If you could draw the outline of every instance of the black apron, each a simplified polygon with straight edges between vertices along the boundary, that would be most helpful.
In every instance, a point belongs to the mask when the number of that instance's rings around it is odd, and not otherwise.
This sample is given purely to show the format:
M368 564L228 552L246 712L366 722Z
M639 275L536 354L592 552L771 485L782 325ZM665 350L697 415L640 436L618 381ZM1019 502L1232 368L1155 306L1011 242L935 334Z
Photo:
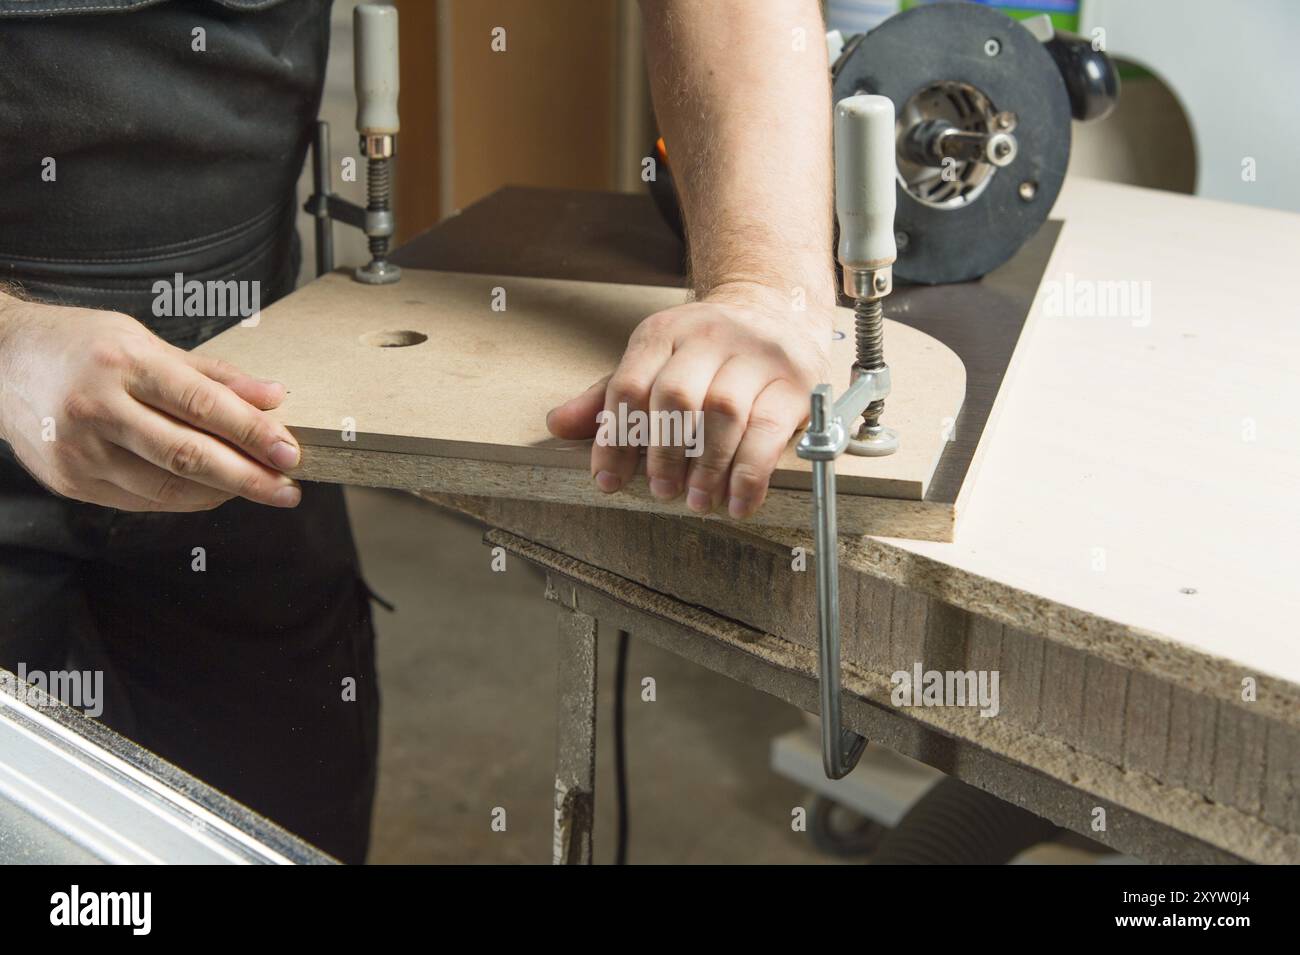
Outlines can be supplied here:
M102 719L125 735L347 861L364 860L375 779L378 702L369 607L339 487L305 484L299 508L279 511L238 500L201 514L127 514L54 496L31 479L0 441L0 665L12 671L101 670L106 680ZM240 319L236 316L155 317L155 281L257 280L263 306L292 289L298 268L295 187L319 105L329 38L330 0L0 0L0 280L19 285L29 299L128 313L174 344L190 348ZM206 571L193 571L193 548L205 548ZM54 161L54 181L42 179L47 157ZM195 50L195 28L202 28L205 51ZM344 695L344 680L355 680L355 696Z
M190 348L238 320L238 316L155 317L153 283L161 279L258 281L263 306L293 289L298 267L295 185L317 116L329 43L329 0L0 0L0 280L18 284L34 299L130 313L172 343ZM196 50L195 29L202 29L204 51ZM42 176L53 159L53 182Z

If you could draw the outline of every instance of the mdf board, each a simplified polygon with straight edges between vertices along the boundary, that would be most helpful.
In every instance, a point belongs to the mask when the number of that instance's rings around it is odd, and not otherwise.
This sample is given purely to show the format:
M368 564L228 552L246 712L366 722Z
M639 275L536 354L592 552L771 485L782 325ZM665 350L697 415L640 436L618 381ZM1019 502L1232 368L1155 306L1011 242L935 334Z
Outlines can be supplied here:
M361 285L341 271L324 277L264 311L256 325L235 327L201 347L255 375L283 381L289 394L277 413L304 446L302 478L688 513L683 500L661 503L649 497L640 474L629 491L607 496L595 488L588 471L591 442L555 440L545 428L545 413L614 369L635 326L647 315L686 301L682 289L407 270L397 285ZM842 529L847 533L873 532L944 540L952 537L953 505L925 501L926 492L965 394L965 369L949 348L911 326L886 322L886 351L894 383L884 419L902 435L899 452L879 459L844 455L836 462ZM800 527L810 520L810 464L794 455L793 440L772 479L773 497L760 512L761 523ZM847 388L854 355L851 311L838 309L831 360L835 394Z

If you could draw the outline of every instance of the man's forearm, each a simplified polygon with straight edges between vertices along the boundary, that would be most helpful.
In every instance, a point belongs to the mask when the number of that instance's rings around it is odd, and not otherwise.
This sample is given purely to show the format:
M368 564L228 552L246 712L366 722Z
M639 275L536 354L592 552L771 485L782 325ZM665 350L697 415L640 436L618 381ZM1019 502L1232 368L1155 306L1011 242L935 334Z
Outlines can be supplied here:
M668 148L686 225L694 289L701 297L736 282L764 285L795 297L801 288L809 305L834 303L831 263L831 149L829 80L822 21L817 0L642 0L649 66L657 118Z

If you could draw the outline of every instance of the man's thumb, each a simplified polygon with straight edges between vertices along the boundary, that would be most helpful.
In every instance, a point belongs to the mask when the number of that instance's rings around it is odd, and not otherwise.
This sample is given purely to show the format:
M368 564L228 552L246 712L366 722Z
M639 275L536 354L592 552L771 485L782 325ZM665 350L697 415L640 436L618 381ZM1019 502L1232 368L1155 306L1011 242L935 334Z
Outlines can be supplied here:
M552 435L562 439L577 440L595 437L598 427L597 416L604 409L606 389L610 376L608 375L591 386L583 393L551 410L547 415L546 424Z

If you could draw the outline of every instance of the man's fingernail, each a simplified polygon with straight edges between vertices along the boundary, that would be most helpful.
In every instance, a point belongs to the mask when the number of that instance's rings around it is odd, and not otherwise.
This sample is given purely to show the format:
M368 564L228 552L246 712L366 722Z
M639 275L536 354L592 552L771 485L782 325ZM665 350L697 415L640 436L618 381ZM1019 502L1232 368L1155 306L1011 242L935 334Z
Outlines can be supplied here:
M698 513L703 513L709 511L712 503L710 494L702 489L693 487L689 489L687 496L687 504L690 509Z
M743 519L748 512L750 500L733 496L728 499L728 514L734 519Z
M614 473L602 470L596 474L595 480L599 488L606 493L611 493L617 491L621 486L621 479Z
M288 470L297 466L300 456L300 452L295 446L283 441L278 441L271 446L269 453L269 459L274 466L282 470Z
M653 478L649 481L651 493L655 498L663 500L669 500L678 496L681 492L681 487L679 482L670 479L658 478Z
M290 485L282 487L275 491L272 497L272 503L275 507L286 508L291 508L297 506L301 499L301 492L299 488L295 486Z

